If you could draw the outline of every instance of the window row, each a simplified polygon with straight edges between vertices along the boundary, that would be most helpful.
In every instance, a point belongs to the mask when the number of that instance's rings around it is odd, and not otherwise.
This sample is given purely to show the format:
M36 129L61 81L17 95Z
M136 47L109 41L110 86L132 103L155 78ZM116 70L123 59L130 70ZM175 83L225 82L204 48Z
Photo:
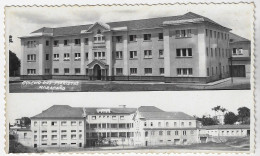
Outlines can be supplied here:
M48 136L46 135L41 135L41 140L44 141L48 140ZM76 134L72 134L71 136L70 134L70 139L74 140L77 139L77 135ZM51 140L57 140L58 139L58 135L51 135ZM61 140L67 140L68 139L67 135L62 135L60 136ZM82 133L81 135L80 133L78 136L78 139L82 139L83 137ZM36 135L34 135L34 141L36 141L38 136Z
M211 70L208 66L207 71L207 76L219 75L222 74L229 73L229 67L227 64L226 66L222 66L221 68L217 66L215 67L211 67Z
M150 134L147 130L145 133L145 137L159 135L157 136L162 136L166 134L167 135L177 135L175 136L181 135L185 136L187 135L187 131L185 130L180 131L182 130L179 131L177 130L173 131L165 131L167 133L163 133L165 132L163 131L158 131L158 134L157 131L150 131ZM195 134L195 130L190 130L189 133L190 131L190 135L191 135Z
M50 124L50 126L57 126L58 125L58 121L51 121ZM41 126L48 126L48 122L46 121L41 121L40 124L41 122ZM69 121L62 121L61 120L60 125L65 126L66 126ZM76 126L77 125L77 121L70 121L70 125L72 126ZM78 125L81 126L83 125L83 121L78 121ZM34 121L34 126L38 126L38 123L40 122Z
M207 38L209 36L211 38L215 38L225 40L229 40L229 34L221 32L219 32L211 30L206 29L205 31L206 35Z
M118 120L116 119L124 120L125 118L125 116L112 116L111 115L112 120ZM109 118L110 116L104 116L106 115L102 116L101 115L99 116L91 116L92 121L93 120L96 120L98 118L96 117L101 118L103 117L104 118Z
M60 130L61 133L67 133L67 130ZM55 130L51 130L51 133L56 133L59 131ZM74 133L78 132L76 131L78 130L72 130L69 132ZM42 130L41 133L47 133L47 130ZM34 133L37 133L37 130L35 130ZM77 131L80 132L82 132L82 130ZM64 126L63 124L62 126Z
M172 124L171 126L169 122L165 122L164 126L167 127L169 127L174 126L174 127L178 126L178 123L179 123L181 127L188 126L190 127L193 126L192 122L188 122L188 125L185 124L185 122L179 122L181 123L178 122L173 122L173 126ZM162 122L158 122L157 125L157 127L163 127L163 126ZM150 122L150 127L153 127L154 126L154 122ZM148 123L146 122L144 122L144 127L147 127L148 125Z
M100 129L113 128L117 129L117 128L121 129L119 128L133 128L133 123L118 123L120 124L116 123L94 123L92 124L86 124L86 128L89 129L95 129L99 128Z
M144 74L147 75L151 75L153 73L153 69L151 68L144 68ZM116 68L116 75L122 75L123 73L123 68ZM130 68L130 75L136 75L137 73L137 68ZM164 73L164 68L159 68L159 72L162 76Z
M112 39L113 42L118 43L122 43L123 41L123 36L113 36ZM143 41L151 41L152 35L153 34L143 34ZM137 35L129 35L128 40L131 42L136 42L137 40ZM163 33L158 33L158 40L163 40Z
M208 47L206 47L206 48L206 55L208 56L215 57L213 56L218 57L224 57L222 58L227 57L227 58L231 56L230 55L229 49L219 48L211 48L210 47L210 52Z
M74 53L74 60L77 61L81 60L81 53ZM70 53L64 53L64 61L69 61L70 59ZM53 54L53 60L55 61L59 61L60 55L58 54ZM49 54L46 54L46 60L49 60Z

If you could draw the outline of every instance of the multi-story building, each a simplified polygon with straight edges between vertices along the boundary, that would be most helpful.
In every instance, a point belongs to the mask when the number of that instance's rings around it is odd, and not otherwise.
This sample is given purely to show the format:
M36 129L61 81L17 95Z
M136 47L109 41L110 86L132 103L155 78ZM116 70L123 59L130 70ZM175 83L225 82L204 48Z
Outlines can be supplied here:
M69 146L80 147L84 147L86 138L85 137L85 129L86 121L84 115L83 109L81 108L72 107L65 105L54 105L41 113L31 118L31 128L33 139L32 139L34 147L44 147L48 146L59 147L65 147Z
M210 126L204 126L200 128L199 129L198 133L199 137L199 143L205 143L210 141L217 142L223 142L229 137L241 137L250 136L250 125L212 125Z
M102 143L117 145L134 145L133 140L133 121L132 119L136 110L136 108L127 108L123 107L117 108L84 108L87 117L86 118L86 146L95 146L95 144L99 142Z
M235 34L231 33L230 34L230 48L232 51L232 60L230 61L232 74L231 76L236 77L245 77L249 78L250 77L251 69L251 41Z
M229 44L229 29L205 17L190 12L183 15L177 16L155 18L127 21L113 22L107 23L97 22L93 24L66 27L50 28L44 27L31 33L31 35L20 37L22 49L21 79L72 79L103 80L145 80L173 82L198 82L205 83L228 77L229 75L229 69L228 58L230 57Z
M165 145L171 145L190 144L198 142L197 129L197 123L195 118L186 114L182 112L166 112L153 106L143 106L138 108L135 118L134 117L135 122L134 127L135 125L135 134L134 141L136 146L144 146Z

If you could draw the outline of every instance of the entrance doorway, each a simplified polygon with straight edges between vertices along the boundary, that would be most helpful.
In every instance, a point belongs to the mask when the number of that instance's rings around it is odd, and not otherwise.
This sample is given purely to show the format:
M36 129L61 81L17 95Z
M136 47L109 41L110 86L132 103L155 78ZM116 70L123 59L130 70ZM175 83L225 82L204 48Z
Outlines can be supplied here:
M245 66L246 65L233 65L232 68L232 76L235 77L246 77Z
M99 65L97 64L96 64L93 69L94 73L94 79L97 80L101 80L101 69Z

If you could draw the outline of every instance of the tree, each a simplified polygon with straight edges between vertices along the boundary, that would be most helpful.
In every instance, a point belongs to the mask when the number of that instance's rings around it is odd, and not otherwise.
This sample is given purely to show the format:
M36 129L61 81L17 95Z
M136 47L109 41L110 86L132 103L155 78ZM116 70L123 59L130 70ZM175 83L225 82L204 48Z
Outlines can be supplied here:
M222 107L221 106L220 110L223 114L224 116L224 113L228 110L226 109Z
M219 124L219 121L217 119L209 117L206 117L204 114L202 118L196 118L196 120L201 121L202 125L204 126L215 125Z
M31 124L31 119L27 117L22 117L21 120L22 121L21 126L25 127L29 127Z
M242 124L250 124L250 109L246 107L242 107L238 108L238 120L242 122Z
M215 106L217 107L213 107L212 110L215 111L215 116L217 111L218 112L219 111L221 107L219 106Z
M15 76L19 73L17 72L19 69L20 65L20 61L18 57L17 58L16 54L9 50L9 76Z
M224 123L227 124L231 124L231 125L235 123L236 121L237 123L238 118L233 112L229 112L225 114L224 119Z

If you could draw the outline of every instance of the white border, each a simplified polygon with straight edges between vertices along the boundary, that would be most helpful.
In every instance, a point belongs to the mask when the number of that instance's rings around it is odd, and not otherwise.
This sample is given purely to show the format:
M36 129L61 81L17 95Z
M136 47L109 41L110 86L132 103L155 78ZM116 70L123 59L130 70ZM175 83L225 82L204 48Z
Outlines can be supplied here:
M213 2L218 3L223 2L227 3L228 2L254 2L256 7L255 9L255 56L255 88L256 86L255 94L255 98L256 104L255 102L256 120L256 128L255 126L256 134L256 139L255 137L256 145L255 154L237 154L240 155L260 155L260 150L259 143L260 138L258 134L260 127L260 112L259 114L260 108L259 96L260 92L259 82L260 78L260 70L259 63L260 55L258 51L259 49L259 44L260 43L256 44L259 40L260 21L258 17L260 10L259 11L260 4L260 0L224 0L220 1L214 0L180 0L176 1L166 0L125 0L112 0L108 1L104 0L94 0L90 1L78 0L55 0L57 1L51 0L0 0L0 41L0 46L1 50L0 55L0 155L6 155L5 150L4 152L5 141L4 137L5 133L5 125L4 118L5 120L4 111L4 103L5 105L4 96L4 66L5 63L4 58L4 6L9 5L7 6L16 5L63 5L61 4L72 5L76 4L79 5L84 5L88 4L92 5L101 4L142 4L170 3L174 3L179 2L186 3L190 2L194 3L203 2L208 2L206 3ZM177 155L218 155L216 154L193 154L186 153L182 154ZM141 155L139 154L124 154L124 156L131 155ZM58 154L43 154L46 155L60 155ZM77 155L75 154L63 154L66 155ZM232 154L220 154L223 155L234 155ZM26 154L18 154L21 155L28 155ZM35 153L31 155L36 155ZM121 155L120 153L116 155ZM88 154L83 154L86 155ZM111 155L113 154L108 154Z

